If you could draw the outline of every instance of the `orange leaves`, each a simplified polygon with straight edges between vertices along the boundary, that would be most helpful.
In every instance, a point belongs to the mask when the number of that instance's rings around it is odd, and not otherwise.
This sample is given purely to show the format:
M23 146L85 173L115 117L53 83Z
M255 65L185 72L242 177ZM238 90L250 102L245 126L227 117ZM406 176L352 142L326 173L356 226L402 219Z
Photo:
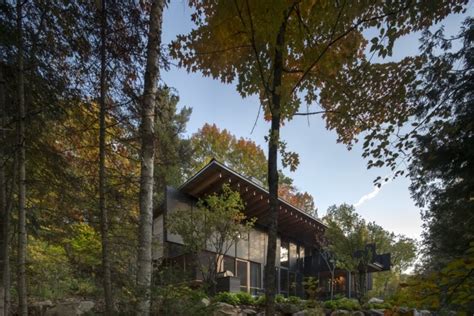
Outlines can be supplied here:
M221 130L214 124L206 124L192 136L191 141L194 148L194 156L193 169L197 170L204 166L212 158L214 158L246 176L255 177L264 184L266 181L266 158L262 148L250 139L238 138L225 129Z
M280 184L278 190L278 196L292 205L304 211L313 216L317 216L317 210L315 206L314 199L310 193L306 192L298 192L296 188L292 185L284 184Z

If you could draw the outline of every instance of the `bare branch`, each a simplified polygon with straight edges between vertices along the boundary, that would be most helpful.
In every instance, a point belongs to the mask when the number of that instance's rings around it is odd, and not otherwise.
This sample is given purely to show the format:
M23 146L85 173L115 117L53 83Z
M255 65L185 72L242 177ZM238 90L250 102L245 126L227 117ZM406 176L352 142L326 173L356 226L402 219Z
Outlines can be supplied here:
M331 113L340 113L339 111L327 110L320 110L322 111L306 112L298 112L293 115L298 116L306 116L322 114Z

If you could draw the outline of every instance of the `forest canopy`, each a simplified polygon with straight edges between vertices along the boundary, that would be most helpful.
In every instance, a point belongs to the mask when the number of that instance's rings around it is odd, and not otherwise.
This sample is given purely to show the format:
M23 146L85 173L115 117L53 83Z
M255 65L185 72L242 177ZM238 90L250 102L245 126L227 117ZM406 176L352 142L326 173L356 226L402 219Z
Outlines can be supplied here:
M403 306L440 312L474 312L474 228L473 147L474 19L467 16L457 35L447 36L441 25L450 14L465 13L470 8L467 0L403 1L308 1L190 0L182 4L190 9L190 29L164 43L166 24L162 23L171 2L163 0L125 1L75 1L0 1L0 316L15 314L25 316L60 307L63 302L88 300L89 312L107 315L132 314L207 315L221 303L251 306L272 316L278 308L292 306L318 314L337 309L370 309L378 306L397 314ZM152 259L158 214L165 203L166 187L178 187L214 158L268 191L268 214L263 225L265 265L260 273L259 299L248 294L217 294L217 281L226 251L210 258L208 288L179 278L171 264ZM349 203L330 207L323 218L318 212L318 197L300 189L291 174L303 158L280 137L290 119L319 114L338 141L350 149L360 140L367 168L389 168L392 178L408 177L412 198L422 212L424 228L420 242L366 220ZM161 73L178 69L197 73L233 87L241 98L256 95L258 118L268 124L268 132L261 141L232 134L228 126L206 123L193 132L186 127L200 106L180 102L180 92L169 86ZM306 256L327 264L331 287L330 302L324 302L322 280L286 274L300 284L304 300L277 295L281 268L278 255L281 246L280 198L313 217L300 214L311 221L325 221L324 233L317 235ZM253 227L254 219L246 217L241 194L226 187L197 201L196 218L178 217L166 229L192 233L184 238L194 253L221 234L215 244L233 243ZM379 251L391 254L391 270L374 275L372 291L365 286L371 259L367 250L373 243ZM422 34L418 54L389 62L399 39L415 32ZM334 297L335 270L355 277L356 299ZM295 247L286 250L299 255L296 266L304 266L305 251ZM385 305L370 305L370 295L385 299ZM392 179L377 177L375 186ZM249 263L247 271L260 271ZM367 38L368 30L375 31L372 38ZM207 230L195 230L208 224ZM381 62L371 62L376 55Z

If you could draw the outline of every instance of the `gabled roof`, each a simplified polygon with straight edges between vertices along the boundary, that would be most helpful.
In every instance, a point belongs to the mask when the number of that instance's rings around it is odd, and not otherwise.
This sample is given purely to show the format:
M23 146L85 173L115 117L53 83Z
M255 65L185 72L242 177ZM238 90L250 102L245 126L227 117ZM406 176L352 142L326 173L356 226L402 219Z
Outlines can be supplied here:
M263 186L240 174L214 159L212 159L207 165L182 185L179 188L180 191L197 198L220 191L223 184L228 183L232 189L240 192L242 198L246 204L245 212L247 217L253 217L257 218L257 223L263 226L267 225L269 210L269 192ZM315 235L322 233L326 227L320 220L306 213L297 207L280 198L279 199L279 222L278 229L280 233L289 237L302 240L313 243Z

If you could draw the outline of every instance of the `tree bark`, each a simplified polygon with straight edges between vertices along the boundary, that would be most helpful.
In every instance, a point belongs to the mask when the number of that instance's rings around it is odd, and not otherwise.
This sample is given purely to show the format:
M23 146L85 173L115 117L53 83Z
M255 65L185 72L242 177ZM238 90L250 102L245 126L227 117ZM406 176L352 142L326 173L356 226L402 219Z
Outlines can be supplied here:
M7 211L6 194L5 163L6 164L4 148L6 139L5 130L5 117L6 113L5 100L5 81L3 77L3 72L2 65L0 65L0 100L1 122L0 128L2 128L1 132L0 153L0 239L1 237L0 244L0 316L8 315L6 294L9 289L7 280L8 276L5 272L7 264L7 260L9 260L8 251L9 217L9 212Z
M330 297L331 301L333 299L334 289L334 270L331 270L331 280L330 287L331 285L330 292Z
M282 81L283 67L283 47L285 39L286 20L280 28L276 41L273 75L271 110L272 117L271 122L271 127L269 141L268 164L268 183L270 199L270 214L268 232L267 260L265 268L265 283L266 305L266 315L275 315L276 275L276 266L275 268L277 238L278 216L279 207L278 206L278 157L279 137L281 118L281 98L280 89Z
M110 260L109 241L109 230L108 213L106 205L106 182L105 155L106 148L105 144L106 130L106 124L105 120L106 112L106 97L107 93L106 80L106 31L107 25L106 4L106 0L102 0L100 9L101 27L101 43L100 52L101 58L100 81L100 93L99 134L99 207L101 219L102 259L104 296L105 300L105 315L113 315L114 311L114 305L112 289Z
M26 222L26 210L25 206L26 200L26 170L25 166L26 162L25 151L25 106L24 83L23 31L22 18L22 3L18 0L16 5L17 21L18 43L17 85L18 87L18 147L19 153L18 158L18 174L19 178L18 182L19 188L18 196L19 200L18 205L18 243L17 266L18 280L17 286L19 302L19 315L24 316L28 315L26 280L26 273L25 269L26 263L27 241Z
M147 49L147 60L141 112L141 167L139 203L140 205L138 259L137 286L138 294L138 303L137 314L142 315L149 315L150 311L150 303L152 267L152 232L153 210L154 168L155 142L155 133L154 129L155 119L155 101L157 90L157 85L159 78L159 69L158 64L160 56L161 35L162 27L162 17L164 5L164 0L154 0L151 7L150 20Z

